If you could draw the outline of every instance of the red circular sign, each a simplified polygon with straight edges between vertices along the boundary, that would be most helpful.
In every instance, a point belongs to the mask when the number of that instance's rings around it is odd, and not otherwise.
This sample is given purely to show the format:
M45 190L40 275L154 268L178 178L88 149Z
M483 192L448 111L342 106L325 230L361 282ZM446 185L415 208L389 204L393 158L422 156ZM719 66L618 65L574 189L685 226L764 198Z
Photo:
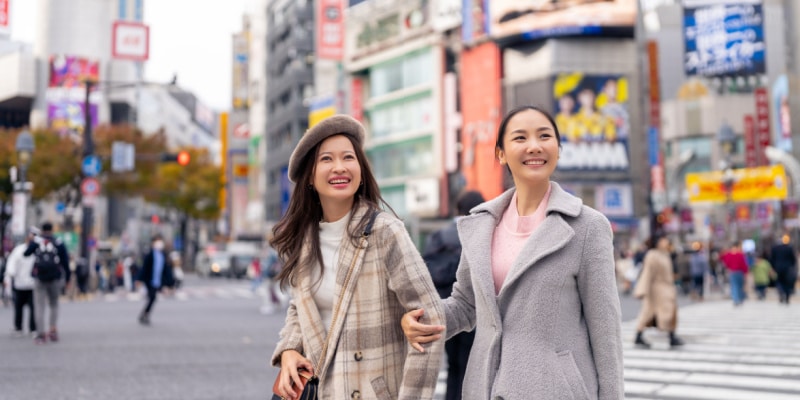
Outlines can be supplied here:
M100 184L97 179L89 177L84 178L81 184L81 194L88 196L95 196L99 194L100 190Z

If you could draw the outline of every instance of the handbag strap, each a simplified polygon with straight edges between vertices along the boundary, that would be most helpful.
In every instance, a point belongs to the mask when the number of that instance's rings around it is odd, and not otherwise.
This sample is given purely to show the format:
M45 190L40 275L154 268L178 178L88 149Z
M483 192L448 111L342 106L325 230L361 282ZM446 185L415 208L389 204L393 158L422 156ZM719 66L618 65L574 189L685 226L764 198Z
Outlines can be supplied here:
M360 238L361 242L351 262L343 285L333 312L330 326L327 333L325 342L323 344L321 355L315 367L314 373L316 378L320 367L326 358L332 331L336 323L338 314L342 303L345 290L344 290L348 285L351 278L355 263L359 256L361 251L366 247L366 238L371 234L373 225L377 216L380 212L380 210L373 210L372 214Z

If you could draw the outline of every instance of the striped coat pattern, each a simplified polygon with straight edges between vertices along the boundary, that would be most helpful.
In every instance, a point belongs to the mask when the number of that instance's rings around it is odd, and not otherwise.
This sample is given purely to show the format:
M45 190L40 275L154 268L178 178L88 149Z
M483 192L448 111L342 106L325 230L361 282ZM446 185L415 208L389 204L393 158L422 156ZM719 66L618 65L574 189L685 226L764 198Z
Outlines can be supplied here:
M382 211L376 219L371 236L360 239L360 245L354 245L349 237L344 237L340 245L336 272L335 300L343 290L342 305L334 315L330 343L325 360L319 363L328 327L324 326L312 292L313 283L310 277L301 278L297 287L292 288L292 300L272 360L272 365L279 365L281 352L292 348L307 357L318 369L321 399L432 399L434 392L444 345L442 340L429 344L425 353L419 353L408 344L400 326L401 317L405 312L418 308L425 308L423 322L431 324L444 324L444 316L441 302L424 263L401 221ZM366 207L361 207L355 212L352 225L365 217ZM352 277L345 287L346 276L352 263L353 267Z

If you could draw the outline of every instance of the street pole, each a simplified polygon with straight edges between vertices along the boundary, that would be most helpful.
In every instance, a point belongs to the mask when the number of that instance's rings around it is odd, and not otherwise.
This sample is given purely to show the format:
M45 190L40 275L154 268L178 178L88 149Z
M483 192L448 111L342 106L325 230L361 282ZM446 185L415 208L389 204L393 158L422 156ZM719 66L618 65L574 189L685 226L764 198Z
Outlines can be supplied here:
M90 256L89 258L90 250L88 242L93 228L93 206L91 206L83 199L83 195L81 192L82 213L82 217L80 241L80 262L83 262L85 266L89 267ZM94 145L92 127L92 119L90 107L90 95L93 82L86 80L85 85L84 112L83 145L83 158L89 157L94 155ZM88 175L82 170L81 175L84 180Z

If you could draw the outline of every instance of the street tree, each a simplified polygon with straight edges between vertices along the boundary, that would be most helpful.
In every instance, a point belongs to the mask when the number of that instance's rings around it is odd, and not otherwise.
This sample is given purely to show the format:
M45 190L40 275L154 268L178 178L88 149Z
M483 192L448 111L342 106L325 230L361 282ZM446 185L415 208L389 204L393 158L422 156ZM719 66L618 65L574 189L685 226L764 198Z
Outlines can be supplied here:
M146 192L151 188L156 180L162 154L167 151L167 144L166 135L161 131L146 136L142 131L131 125L103 125L94 130L95 150L96 154L100 157L103 163L103 187L105 194L111 197L133 197L146 196ZM112 144L117 141L132 144L135 149L135 166L132 171L124 172L111 172Z

